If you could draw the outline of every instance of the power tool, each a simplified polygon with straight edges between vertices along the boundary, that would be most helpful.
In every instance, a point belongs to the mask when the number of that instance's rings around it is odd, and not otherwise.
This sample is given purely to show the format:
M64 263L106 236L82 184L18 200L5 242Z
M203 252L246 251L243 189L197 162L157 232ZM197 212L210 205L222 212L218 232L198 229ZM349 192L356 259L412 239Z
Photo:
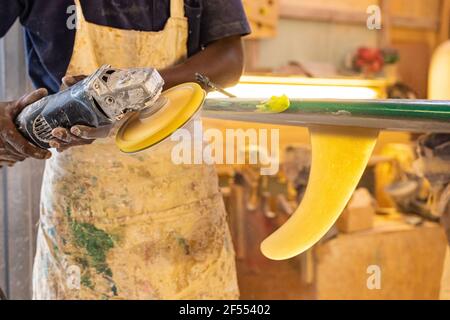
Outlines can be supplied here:
M164 82L157 70L150 68L118 69L113 68L109 65L104 65L91 75L71 87L60 92L46 97L26 107L16 118L16 124L19 130L29 141L42 148L46 149L50 148L49 141L53 139L52 130L58 127L70 129L73 125L84 125L92 127L97 127L113 124L123 118L126 113L135 111L135 115L126 121L119 130L116 141L120 149L125 152L137 152L149 147L163 140L169 136L177 129L185 124L198 110L202 105L205 95L203 90L197 83L187 83L173 88L162 94Z

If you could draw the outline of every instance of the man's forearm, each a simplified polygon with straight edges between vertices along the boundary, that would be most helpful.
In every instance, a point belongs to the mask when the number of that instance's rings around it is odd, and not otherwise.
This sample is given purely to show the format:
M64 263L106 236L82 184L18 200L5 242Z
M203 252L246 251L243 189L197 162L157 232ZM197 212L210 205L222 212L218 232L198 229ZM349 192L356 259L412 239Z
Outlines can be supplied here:
M196 82L195 73L199 73L205 75L220 86L226 87L237 83L242 73L244 62L242 42L240 37L230 37L213 43L204 50L198 53L180 64L160 71L162 76L165 81L165 89L167 89L185 82Z

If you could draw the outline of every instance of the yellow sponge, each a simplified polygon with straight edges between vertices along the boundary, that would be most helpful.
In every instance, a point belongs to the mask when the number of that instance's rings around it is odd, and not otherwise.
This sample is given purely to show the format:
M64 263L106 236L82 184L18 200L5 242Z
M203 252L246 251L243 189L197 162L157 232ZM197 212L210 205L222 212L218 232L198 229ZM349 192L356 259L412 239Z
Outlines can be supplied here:
M160 95L166 99L166 104L159 110L155 113L147 117L137 114L126 121L119 130L116 136L116 144L121 151L129 153L137 152L153 146L168 137L175 131L183 126L199 110L203 103L206 95L201 86L195 83L185 83L167 90Z

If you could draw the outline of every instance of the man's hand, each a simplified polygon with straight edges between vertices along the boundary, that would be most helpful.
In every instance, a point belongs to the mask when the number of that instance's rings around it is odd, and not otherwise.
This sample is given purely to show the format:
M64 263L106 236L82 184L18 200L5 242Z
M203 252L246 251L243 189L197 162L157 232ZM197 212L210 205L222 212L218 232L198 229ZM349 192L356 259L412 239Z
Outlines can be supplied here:
M72 147L90 144L99 138L105 138L109 136L114 126L104 126L97 128L80 125L78 125L68 129L62 127L56 128L52 131L53 138L49 143L51 147L57 149L58 152L62 152ZM87 77L83 75L78 76L67 76L62 79L62 83L61 90L67 89Z
M69 129L63 128L61 127L53 129L52 134L55 138L49 142L51 147L57 149L58 152L62 152L72 147L85 145L93 143L96 139L108 137L130 117L135 113L129 112L119 121L113 124L99 127L98 128L81 125L76 125ZM87 77L82 75L80 76L67 76L62 79L62 83L61 90L64 90Z
M24 138L20 132L17 129L14 122L18 114L27 106L39 100L47 95L47 89L40 89L22 97L18 101L6 102L0 102L0 168L4 165L13 166L16 162L24 160L29 157L32 157L38 159L47 159L51 157L51 153L47 150L42 149L34 145Z

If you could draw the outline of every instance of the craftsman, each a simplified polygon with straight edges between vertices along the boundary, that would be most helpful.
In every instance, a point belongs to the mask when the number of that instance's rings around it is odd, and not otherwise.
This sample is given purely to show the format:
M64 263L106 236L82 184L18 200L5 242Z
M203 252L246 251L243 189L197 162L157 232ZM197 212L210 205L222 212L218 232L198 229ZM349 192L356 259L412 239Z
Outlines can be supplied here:
M35 299L231 299L238 297L233 248L225 217L225 213L214 167L205 165L175 165L170 160L169 146L164 142L144 152L133 155L119 153L111 138L93 141L97 135L85 128L72 128L71 132L55 128L52 146L62 153L55 152L47 163L42 187L41 214L33 278L33 295ZM236 83L242 73L243 59L241 36L248 34L250 29L240 0L152 0L80 1L12 0L3 3L0 12L0 37L4 36L18 16L24 28L30 77L36 87L45 88L51 93L57 92L61 85L60 79L67 75L64 83L69 85L106 63L118 68L153 67L159 70L165 81L165 89L194 79L197 71L223 87ZM19 110L46 93L38 90L30 96L0 107L2 159L6 165L30 156L47 159L48 154L25 143L12 127L12 120ZM75 3L77 14L77 29L68 28L71 9Z

